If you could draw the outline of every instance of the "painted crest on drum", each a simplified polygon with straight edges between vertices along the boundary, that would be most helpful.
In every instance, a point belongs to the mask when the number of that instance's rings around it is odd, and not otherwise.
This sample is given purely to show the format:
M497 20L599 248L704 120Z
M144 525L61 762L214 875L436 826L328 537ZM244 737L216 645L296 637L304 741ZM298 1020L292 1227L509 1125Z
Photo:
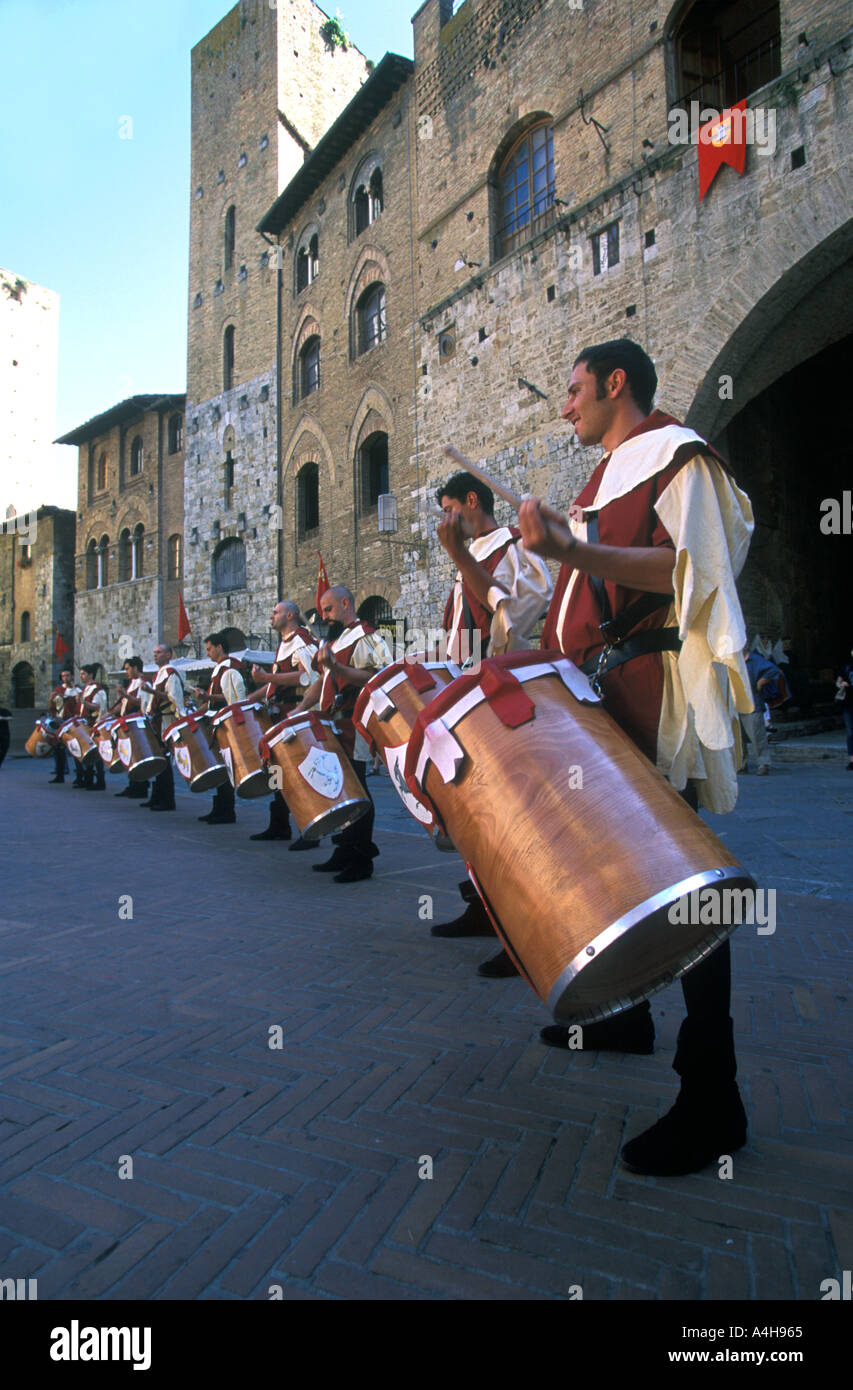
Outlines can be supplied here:
M81 758L81 750L80 745L77 739L72 738L67 740L67 747L72 756L76 759Z
M340 759L335 753L322 751L316 746L311 748L305 759L298 766L298 770L305 780L316 792L330 800L334 800L340 793L343 787L344 775Z
M236 786L235 785L232 756L231 749L223 746L220 750L222 758L225 764L232 787Z
M397 746L388 747L384 750L384 754L393 785L407 809L418 821L425 825L430 826L434 823L433 817L427 810L412 794L405 782L403 772L408 744L404 743Z
M187 748L178 744L174 744L174 750L175 762L180 772L186 780L190 780L192 773L192 765L190 752Z
M106 738L99 741L98 746L99 753L103 761L108 763L112 761L114 751L111 740Z
M129 738L119 737L117 741L117 747L120 758L124 766L129 767L132 759L132 746Z

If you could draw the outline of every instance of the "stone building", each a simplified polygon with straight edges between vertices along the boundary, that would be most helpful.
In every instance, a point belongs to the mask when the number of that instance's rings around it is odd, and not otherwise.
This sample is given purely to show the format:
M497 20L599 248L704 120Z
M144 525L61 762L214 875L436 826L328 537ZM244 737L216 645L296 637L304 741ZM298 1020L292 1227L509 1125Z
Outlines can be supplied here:
M311 0L293 0L273 7L262 0L242 0L192 51L192 136L187 423L186 548L186 604L195 634L228 626L236 643L253 628L268 630L269 609L279 595L281 518L277 471L276 299L281 270L270 241L256 232L257 223L368 75L366 59Z
M137 653L148 659L159 638L177 639L178 598L183 576L184 394L132 396L63 436L59 443L78 445L79 470L76 554L74 563L76 655L80 661L100 661L105 672L118 671L125 655Z
M56 684L64 661L55 655L58 634L69 651L64 660L74 659L74 574L75 512L50 506L5 522L0 533L0 702L16 709L45 709L49 693Z
M759 521L741 588L749 626L792 635L801 658L822 666L850 636L838 632L831 598L846 588L848 539L820 532L821 500L840 498L848 470L835 412L826 408L826 383L851 361L851 118L853 37L850 6L840 0L747 0L669 4L639 0L628 10L616 0L467 0L453 15L450 0L428 0L415 15L419 308L416 337L420 376L417 435L425 474L433 480L441 445L449 440L522 490L566 505L594 464L558 416L573 355L586 343L626 334L646 345L659 367L659 403L716 443L751 496ZM725 166L701 203L697 183L697 144L677 144L673 109L687 112L691 129L742 98L759 114L743 177ZM418 617L423 586L404 576L400 606ZM435 613L446 586L439 564L430 563L430 612Z
M281 383L280 405L282 540L281 562L285 589L305 608L314 607L319 551L332 581L352 588L360 614L372 622L388 619L400 595L399 569L418 558L417 515L410 502L417 485L411 409L414 388L411 327L413 311L410 83L412 62L388 53L316 147L259 225L261 232L278 237L281 255L277 373ZM379 534L379 499L392 496L399 502L398 535Z

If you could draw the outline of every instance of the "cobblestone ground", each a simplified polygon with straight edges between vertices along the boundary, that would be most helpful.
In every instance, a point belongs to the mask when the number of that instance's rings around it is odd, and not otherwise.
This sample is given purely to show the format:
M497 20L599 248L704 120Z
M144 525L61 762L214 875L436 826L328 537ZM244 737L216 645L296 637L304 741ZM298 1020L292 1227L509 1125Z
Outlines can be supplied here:
M853 880L853 781L839 764L790 764L744 780L738 812L711 821L765 887L777 889L777 931L763 937L747 926L734 935L734 1007L742 1088L752 1130L727 1180L713 1167L700 1175L669 1180L632 1176L619 1163L620 1144L664 1112L678 1091L670 1064L682 1010L678 985L656 996L657 1051L650 1057L548 1050L537 1039L546 1011L519 980L483 981L474 967L494 949L489 940L437 941L418 912L425 894L433 897L435 921L457 915L460 864L437 852L401 809L387 780L375 779L379 857L373 881L344 888L311 871L326 851L290 855L285 844L249 842L266 821L265 802L241 803L236 826L198 825L210 800L179 792L177 812L155 816L113 796L46 784L53 765L14 758L0 770L0 831L6 852L0 949L0 1278L38 1278L38 1299L266 1299L278 1283L286 1298L563 1299L579 1284L585 1299L819 1299L821 1285L853 1262L849 973ZM120 896L132 896L132 921L120 917Z

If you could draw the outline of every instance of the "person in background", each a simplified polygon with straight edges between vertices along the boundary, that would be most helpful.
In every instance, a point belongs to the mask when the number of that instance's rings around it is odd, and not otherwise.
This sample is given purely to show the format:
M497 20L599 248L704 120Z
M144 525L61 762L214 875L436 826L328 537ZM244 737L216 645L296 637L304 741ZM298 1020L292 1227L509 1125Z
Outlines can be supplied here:
M758 761L757 775L768 775L770 771L770 753L767 735L768 731L762 713L765 700L776 700L780 694L781 671L775 664L759 654L756 649L750 650L745 646L744 651L755 707L754 712L741 714L741 721L744 732ZM745 748L741 771L749 771Z
M853 660L842 666L836 681L837 691L836 699L841 705L845 725L847 750L848 757L847 770L853 771ZM853 659L853 649L850 654Z

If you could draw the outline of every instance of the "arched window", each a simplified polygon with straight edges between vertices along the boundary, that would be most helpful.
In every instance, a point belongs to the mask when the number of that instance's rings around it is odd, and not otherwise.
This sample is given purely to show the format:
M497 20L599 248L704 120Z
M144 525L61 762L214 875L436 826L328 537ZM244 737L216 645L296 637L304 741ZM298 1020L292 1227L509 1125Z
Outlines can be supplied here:
M389 493L388 435L380 431L369 436L359 450L358 460L359 470L359 495L362 514L372 511L377 507L379 495Z
M100 540L97 550L97 587L102 588L107 586L109 581L108 572L108 553L109 541L107 536L103 535Z
M701 109L710 108L722 112L781 74L780 9L778 1L769 0L694 0L682 8L670 35L675 69L675 103L690 109L690 101L697 101Z
M384 195L382 170L377 158L374 154L368 157L360 167L353 182L351 196L350 238L357 236L376 220L384 209Z
M31 633L31 627L30 614L27 610L21 613L20 624L20 639L21 643L30 641Z
M513 148L501 166L498 177L498 223L495 240L495 259L507 254L548 226L552 220L555 194L555 178L552 128L547 121L527 130Z
M387 339L385 286L377 282L368 286L358 300L356 307L356 354L361 355Z
M301 350L299 362L299 394L303 398L318 390L320 385L320 346L321 340L317 334L308 339Z
M394 631L394 620L392 607L383 596L371 595L357 608L357 617L376 628L388 628Z
M173 534L168 541L167 566L167 579L172 580L180 580L182 576L182 536L178 534Z
M106 452L102 451L98 457L96 475L96 491L101 492L107 489L108 481L108 460Z
M233 325L229 325L225 330L223 341L223 390L231 390L234 383L235 357L235 329Z
M182 451L183 445L183 416L179 413L175 413L169 418L168 427L168 450L169 454L174 454Z
M298 249L296 259L296 289L298 293L312 283L318 274L319 266L319 243L318 234L314 233Z
M212 592L219 593L246 588L246 563L245 548L243 542L237 538L227 538L219 543L213 553L211 582Z
M143 468L143 444L141 436L138 435L134 437L131 445L129 475L132 477L140 475Z
M302 467L297 476L297 532L299 541L319 529L319 469L316 462L309 462Z
M129 528L124 528L119 535L117 551L118 579L119 583L128 581L131 577L131 536Z
M229 270L233 264L235 246L236 224L236 212L235 205L231 205L226 211L224 229L224 269Z
M131 579L137 579L143 577L143 556L144 526L140 523L135 526L131 542Z
M32 666L26 662L18 662L11 671L12 693L13 708L26 708L30 709L35 707L35 676Z
M85 561L86 589L93 590L98 587L98 567L97 544L93 538L88 544L86 552Z

